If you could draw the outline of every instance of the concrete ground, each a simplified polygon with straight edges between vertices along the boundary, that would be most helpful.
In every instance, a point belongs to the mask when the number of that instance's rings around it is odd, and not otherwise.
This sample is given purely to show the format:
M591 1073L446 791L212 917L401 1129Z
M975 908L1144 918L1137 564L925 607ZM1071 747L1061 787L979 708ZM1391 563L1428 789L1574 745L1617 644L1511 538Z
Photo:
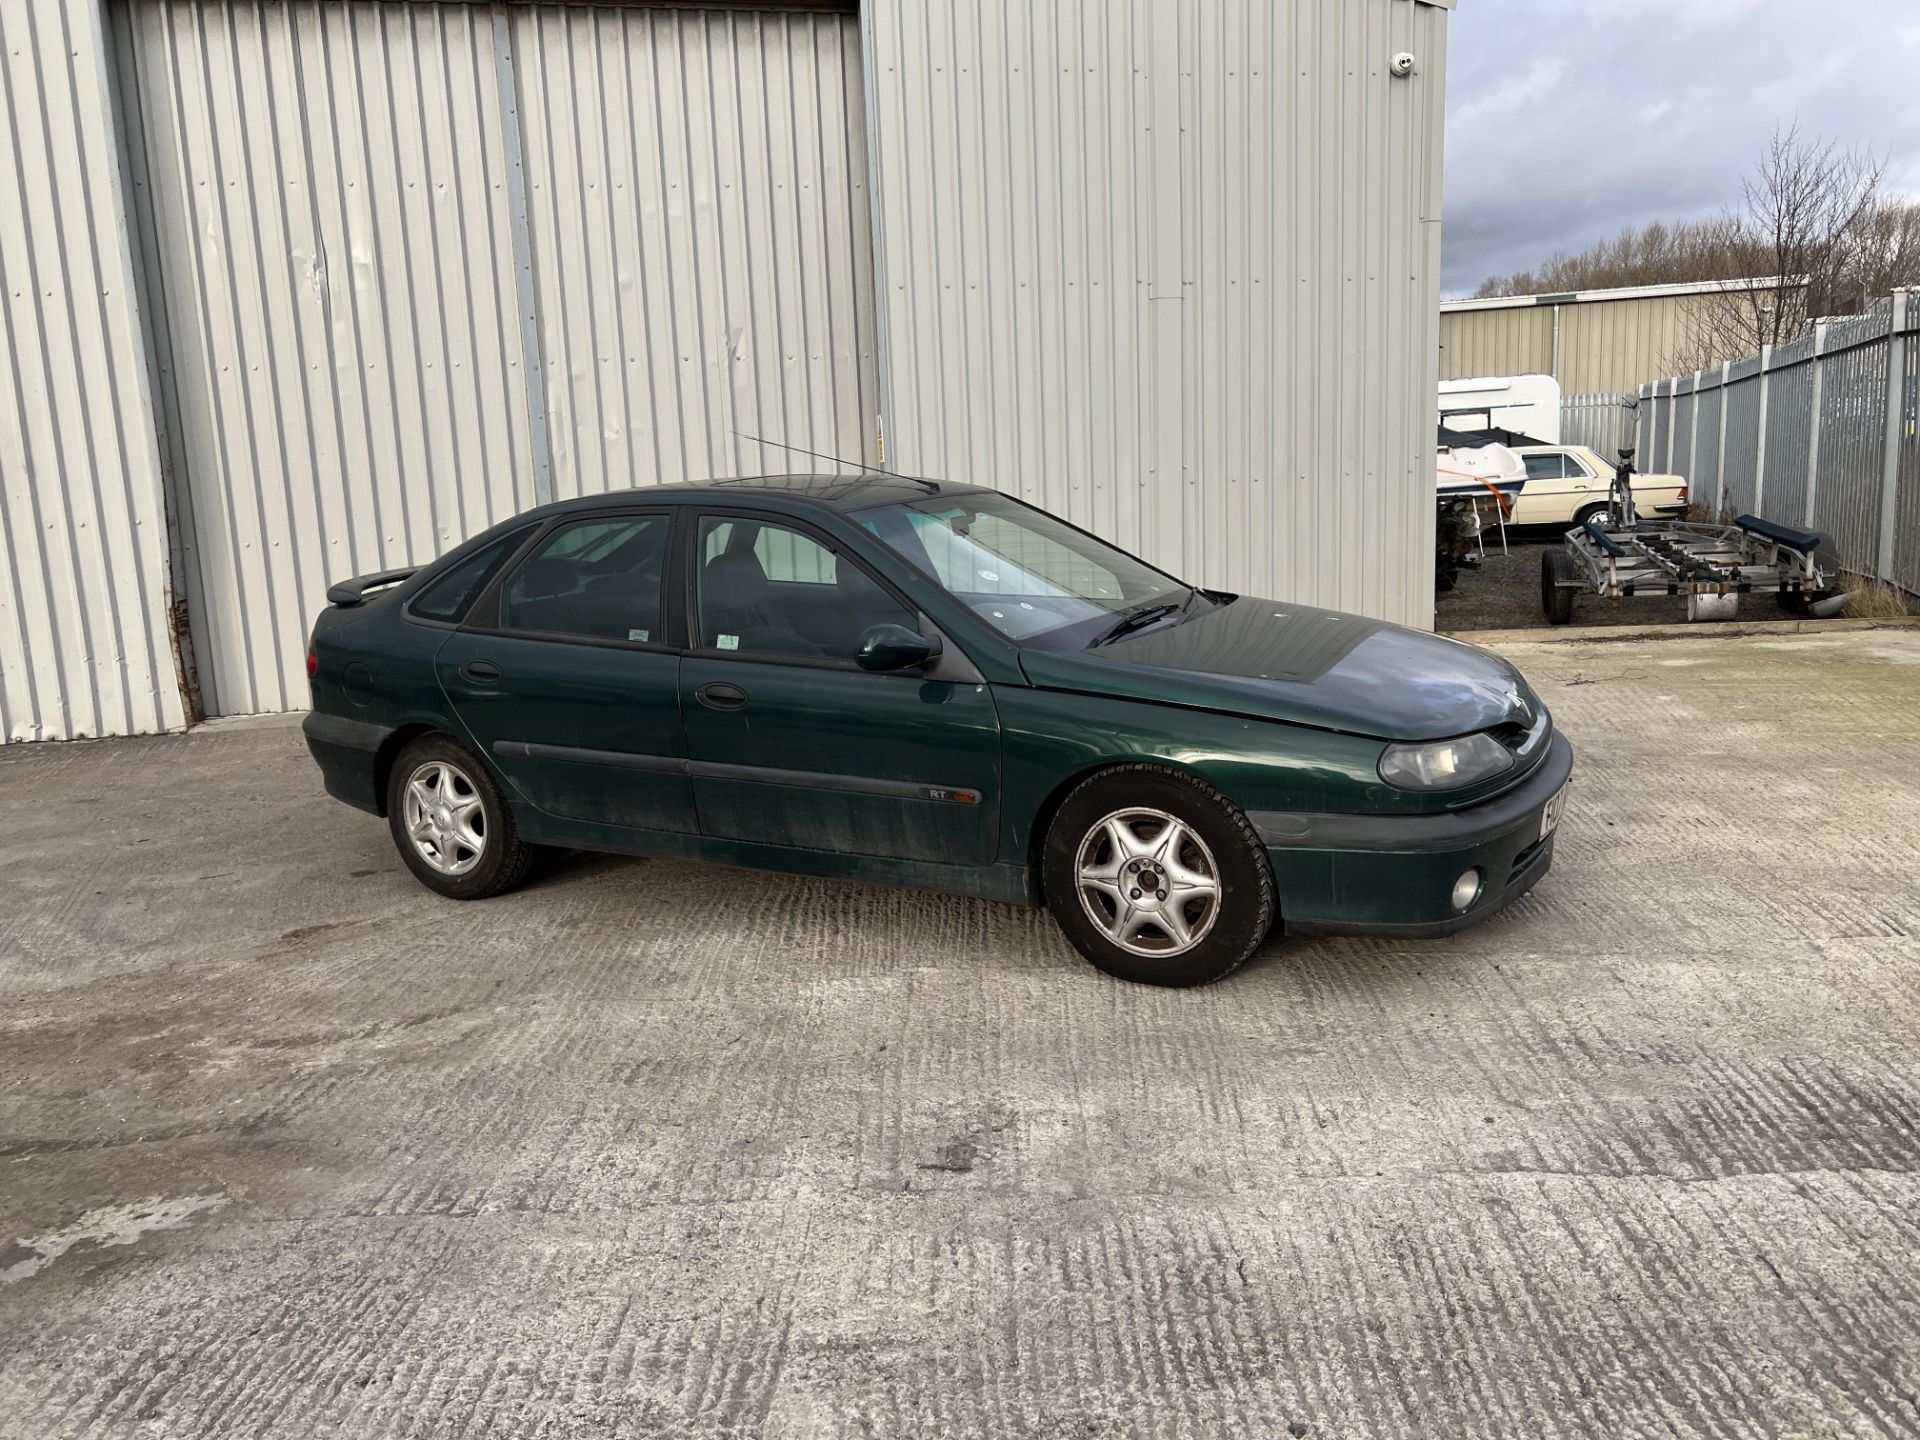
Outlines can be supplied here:
M1084 966L1040 915L982 903L656 862L574 858L519 896L467 907L430 898L403 870L380 823L325 800L292 727L216 728L184 737L0 750L0 1432L8 1436L1441 1436L1914 1434L1920 1406L1920 630L1511 646L1581 752L1554 873L1506 916L1448 942L1277 942L1228 983L1194 993L1126 987Z

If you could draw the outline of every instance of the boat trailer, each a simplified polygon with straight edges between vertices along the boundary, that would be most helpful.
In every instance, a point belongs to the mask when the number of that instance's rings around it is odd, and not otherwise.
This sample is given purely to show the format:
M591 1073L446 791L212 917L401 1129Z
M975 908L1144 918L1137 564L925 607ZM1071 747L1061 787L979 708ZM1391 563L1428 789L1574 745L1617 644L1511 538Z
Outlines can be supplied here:
M1834 590L1816 558L1822 536L1743 514L1727 525L1672 519L1643 520L1635 512L1631 484L1633 451L1624 449L1614 477L1609 514L1566 532L1563 545L1544 552L1540 593L1546 618L1556 626L1572 621L1575 596L1584 591L1612 601L1646 595L1686 596L1688 620L1732 619L1740 594L1774 593L1787 611L1824 617L1840 612L1846 598Z

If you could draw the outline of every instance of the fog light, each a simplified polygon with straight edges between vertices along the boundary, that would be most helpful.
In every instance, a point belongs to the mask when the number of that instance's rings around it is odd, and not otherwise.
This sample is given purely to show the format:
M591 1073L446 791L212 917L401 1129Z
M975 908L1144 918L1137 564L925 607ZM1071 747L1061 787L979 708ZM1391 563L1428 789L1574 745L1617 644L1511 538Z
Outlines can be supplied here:
M1453 887L1452 896L1453 908L1458 912L1464 912L1479 898L1482 887L1482 873L1477 867L1469 869L1460 876Z

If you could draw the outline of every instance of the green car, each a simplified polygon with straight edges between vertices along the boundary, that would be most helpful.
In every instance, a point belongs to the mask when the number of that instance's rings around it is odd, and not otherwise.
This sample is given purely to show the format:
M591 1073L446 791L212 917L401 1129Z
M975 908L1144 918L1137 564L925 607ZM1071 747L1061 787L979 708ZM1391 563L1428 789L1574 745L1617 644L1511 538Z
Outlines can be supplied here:
M550 504L495 527L428 566L339 583L314 628L307 658L315 705L303 727L330 794L387 820L402 858L428 888L458 900L497 895L521 882L542 846L688 859L909 886L1050 908L1068 939L1103 971L1163 986L1210 983L1238 967L1274 929L1433 937L1488 918L1547 871L1573 752L1525 681L1503 660L1452 640L1351 615L1192 587L1056 517L994 490L886 475L769 478L653 488Z

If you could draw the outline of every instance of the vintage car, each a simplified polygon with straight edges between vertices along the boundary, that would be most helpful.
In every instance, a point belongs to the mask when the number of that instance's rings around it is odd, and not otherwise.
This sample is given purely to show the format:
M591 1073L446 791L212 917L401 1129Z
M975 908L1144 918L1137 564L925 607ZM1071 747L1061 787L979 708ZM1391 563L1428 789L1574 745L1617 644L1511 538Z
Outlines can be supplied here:
M537 847L610 851L915 886L1050 908L1067 938L1095 965L1125 979L1181 986L1215 981L1242 963L1274 928L1435 936L1485 920L1547 871L1573 756L1539 699L1506 660L1437 635L1346 614L1192 586L1047 513L994 490L887 475L783 477L640 489L551 504L496 526L429 565L337 583L313 628L307 662L314 702L304 730L329 793L387 820L400 856L425 887L455 900L500 895L526 878ZM676 924L656 908L634 923Z
M1518 525L1582 526L1590 519L1604 519L1609 514L1609 497L1616 466L1590 448L1576 445L1514 446L1514 452L1525 466L1527 479L1512 493L1508 523ZM1673 474L1635 474L1632 479L1635 508L1643 518L1684 513L1689 501L1685 478Z

